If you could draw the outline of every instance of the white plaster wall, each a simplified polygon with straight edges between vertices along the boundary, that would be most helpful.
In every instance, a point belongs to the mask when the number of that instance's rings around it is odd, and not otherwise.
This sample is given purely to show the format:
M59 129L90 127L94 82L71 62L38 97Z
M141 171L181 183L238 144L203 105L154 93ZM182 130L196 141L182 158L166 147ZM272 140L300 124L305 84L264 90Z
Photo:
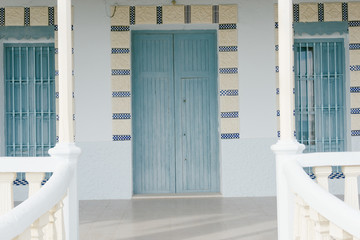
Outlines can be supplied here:
M136 0L130 2L125 0L74 0L75 59L76 135L77 144L82 148L82 154L79 161L79 199L105 199L128 198L132 197L132 175L131 142L111 142L111 100L110 75L111 71L110 62L110 31L109 6L115 4L130 5L155 5L170 4L167 0L158 1ZM205 1L178 0L178 4L219 4L236 3L239 7L238 13L239 65L240 140L221 140L221 191L225 197L246 196L272 196L276 195L275 180L275 163L274 156L269 147L276 142L276 116L274 35L273 0ZM1 0L0 6L31 6L56 5L56 0L34 0L30 1L18 0ZM353 145L360 150L360 138L353 138Z

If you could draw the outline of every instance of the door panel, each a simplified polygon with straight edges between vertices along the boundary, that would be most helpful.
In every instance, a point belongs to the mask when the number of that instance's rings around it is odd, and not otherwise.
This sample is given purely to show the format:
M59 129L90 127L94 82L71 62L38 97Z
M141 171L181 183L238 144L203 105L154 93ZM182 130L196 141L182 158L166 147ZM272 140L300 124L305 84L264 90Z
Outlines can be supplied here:
M173 82L173 50L172 48L173 36L169 34L153 35L141 35L133 34L134 51L134 55L133 92L133 133L134 149L133 153L134 161L134 193L175 193L175 184L174 180L175 172L174 166L175 162L174 115L173 117L174 102L173 93L174 89Z
M174 36L175 54L175 92L175 119L182 119L176 124L177 148L182 150L177 151L176 170L176 188L178 192L219 192L219 186L218 147L217 90L216 71L217 67L216 58L216 38L215 31L211 33L189 34L178 34Z
M133 98L133 134L134 138L133 147L134 169L134 193L215 192L219 191L217 95L217 85L216 76L217 72L215 31L209 33L197 31L189 33L179 32L145 33L140 31L133 33L133 78L132 82Z

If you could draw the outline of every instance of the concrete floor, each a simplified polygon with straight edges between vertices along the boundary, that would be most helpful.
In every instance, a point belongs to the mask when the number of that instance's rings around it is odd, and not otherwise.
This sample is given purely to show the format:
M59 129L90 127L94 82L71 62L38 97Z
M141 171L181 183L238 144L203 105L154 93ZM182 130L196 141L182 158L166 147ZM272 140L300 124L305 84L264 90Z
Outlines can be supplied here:
M207 198L186 198L114 200L88 201L80 201L80 240L201 240L273 240L277 239L276 220L276 200L274 197L262 198L232 198L211 197Z

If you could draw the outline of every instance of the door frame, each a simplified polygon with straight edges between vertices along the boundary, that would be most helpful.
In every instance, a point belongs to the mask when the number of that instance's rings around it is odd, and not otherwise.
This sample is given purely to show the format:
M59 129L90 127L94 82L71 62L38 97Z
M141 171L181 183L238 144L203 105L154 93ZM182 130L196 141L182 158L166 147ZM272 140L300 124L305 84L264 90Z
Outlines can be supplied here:
M139 29L135 30L131 30L130 37L130 45L131 59L130 63L131 68L131 72L133 72L133 60L132 55L134 46L133 41L133 35L140 33L143 34L171 34L182 33L186 34L193 33L209 33L214 34L216 48L214 49L215 57L216 55L214 66L215 64L214 72L216 84L216 93L214 97L216 96L217 107L216 112L217 137L216 139L218 143L217 146L217 156L216 165L217 170L216 173L217 185L218 183L217 189L219 190L217 193L221 194L222 190L222 181L221 174L222 170L221 159L221 137L220 104L220 96L218 93L220 88L219 83L219 76L218 69L219 65L218 60L218 31L215 29L187 29L183 30L179 29L173 30L157 30L159 29L151 30L144 30ZM134 142L132 139L131 148L131 174L132 194L134 195L134 161ZM134 74L131 74L131 92L133 92L133 82ZM134 128L133 119L131 119L132 124L131 131L131 135L134 136ZM131 110L133 113L133 97L132 95L131 102ZM182 193L174 193L177 194L184 194Z

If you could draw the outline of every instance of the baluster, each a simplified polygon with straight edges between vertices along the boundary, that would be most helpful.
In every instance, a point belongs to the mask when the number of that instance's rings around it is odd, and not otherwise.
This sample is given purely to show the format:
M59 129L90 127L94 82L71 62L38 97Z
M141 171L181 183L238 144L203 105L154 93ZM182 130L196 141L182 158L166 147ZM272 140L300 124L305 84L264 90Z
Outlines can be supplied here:
M49 215L50 214L46 213L45 214L35 221L31 226L31 240L42 240L44 239L44 235L43 230L44 230L44 226L48 223ZM41 183L45 176L45 173L26 173L26 178L29 184L29 197L30 197L35 194L39 191L41 187Z
M345 188L344 199L345 203L349 204L349 205L357 210L359 210L358 187L358 179L357 179L360 174L360 166L344 166L343 168L343 172L345 175Z
M301 240L306 240L311 239L311 223L309 211L309 207L305 201L299 197L297 199L297 203L299 206L299 223L298 221L299 227L299 235Z
M0 173L0 215L2 215L14 208L13 189L13 182L16 178L16 173Z
M296 240L300 240L301 238L301 231L300 226L301 222L300 218L301 216L300 212L301 207L299 201L301 200L299 196L297 195L296 194L295 200L295 204L294 221L294 239Z
M55 231L56 238L54 239L61 240L65 240L65 228L64 223L63 208L64 204L62 199L56 206L54 214L55 218L55 227L56 233Z
M329 239L329 221L317 212L311 209L310 213L310 217L314 223L314 228L315 232L314 239L317 240ZM323 188L327 191L328 191L329 187L328 177L331 173L332 169L331 166L324 166L320 167L317 167L313 168L314 174L316 175L317 183Z
M359 202L358 195L359 197L358 188L358 177L360 174L360 166L344 166L342 170L345 175L345 185L344 198L344 202L348 204L352 207L357 210L359 210ZM359 240L359 238L354 238L354 240Z
M338 227L338 226L331 222L330 223L330 237L337 240L353 240L353 237L342 229Z

